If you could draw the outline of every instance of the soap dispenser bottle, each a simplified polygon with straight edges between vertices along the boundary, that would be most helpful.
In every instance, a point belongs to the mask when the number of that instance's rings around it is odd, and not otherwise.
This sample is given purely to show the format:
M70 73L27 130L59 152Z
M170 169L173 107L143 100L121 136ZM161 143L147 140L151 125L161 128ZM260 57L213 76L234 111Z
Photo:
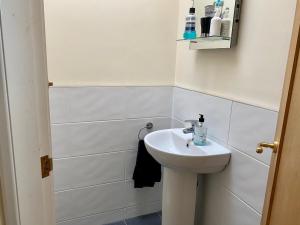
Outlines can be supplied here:
M204 126L205 118L204 120L204 115L200 114L199 121L199 122L194 128L194 136L193 140L194 144L198 146L202 146L206 144L207 130L208 129Z

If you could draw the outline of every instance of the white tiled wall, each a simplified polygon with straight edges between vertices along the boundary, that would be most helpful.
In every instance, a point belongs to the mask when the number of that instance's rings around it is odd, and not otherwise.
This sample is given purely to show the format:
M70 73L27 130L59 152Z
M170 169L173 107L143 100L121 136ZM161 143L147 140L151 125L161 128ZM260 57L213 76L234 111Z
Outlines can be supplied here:
M134 189L131 178L133 173L137 152L138 141L137 136L139 129L145 126L147 122L154 122L154 130L167 128L171 126L172 95L173 87L56 87L50 89L50 102L52 129L56 207L57 221L59 225L99 225L161 210L161 184L157 184L154 188Z
M173 98L173 126L182 126L185 119L195 119L200 112L206 116L206 125L208 129L209 136L222 143L232 150L232 157L229 166L222 172L218 174L205 176L205 208L204 212L203 225L259 225L261 216L269 168L270 156L267 152L261 155L257 155L255 151L257 143L264 141L272 141L275 133L277 118L277 112L224 99L176 87L175 86Z
M58 225L100 225L161 210L161 183L154 187L137 190L133 188L132 175L135 163L137 151L137 131L149 121L153 122L156 130L171 127L181 127L185 119L197 119L199 112L205 115L210 137L225 145L232 150L232 157L229 166L222 173L205 176L205 207L202 225L259 225L262 209L269 167L270 156L267 152L260 156L255 153L256 144L261 141L273 141L277 117L277 112L272 111L197 92L175 87L59 87L50 89L50 95L52 127L57 218Z

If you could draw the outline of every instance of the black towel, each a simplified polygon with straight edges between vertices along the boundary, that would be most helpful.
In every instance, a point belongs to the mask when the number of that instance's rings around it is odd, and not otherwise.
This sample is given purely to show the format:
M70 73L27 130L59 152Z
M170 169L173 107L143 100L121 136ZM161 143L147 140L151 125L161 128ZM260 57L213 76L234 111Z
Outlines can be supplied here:
M145 144L143 140L140 140L139 143L138 147L138 151L135 169L133 174L134 186L135 188L152 187L154 186L155 182L160 182L161 180L161 166L148 152L146 148Z

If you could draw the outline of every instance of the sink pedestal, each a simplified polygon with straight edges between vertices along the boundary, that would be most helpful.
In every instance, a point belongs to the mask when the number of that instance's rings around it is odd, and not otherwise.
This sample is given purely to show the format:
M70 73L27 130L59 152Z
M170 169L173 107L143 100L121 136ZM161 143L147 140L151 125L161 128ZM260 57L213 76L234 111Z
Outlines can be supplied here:
M171 169L164 167L163 193L162 214L162 225L195 225L195 214L197 191L197 174L189 172L184 172L177 170Z
M162 225L194 225L196 220L198 224L201 224L203 208L203 174L207 174L216 173L222 171L228 163L230 158L231 153L230 150L209 139L208 138L206 146L186 145L190 143L192 138L192 134L185 134L182 129L168 129L154 132L149 134L144 138L147 150L164 168L163 193L163 204ZM198 175L199 173L198 188L197 192L197 181ZM197 208L197 216L196 213L196 202L198 203ZM196 200L198 196L198 201Z

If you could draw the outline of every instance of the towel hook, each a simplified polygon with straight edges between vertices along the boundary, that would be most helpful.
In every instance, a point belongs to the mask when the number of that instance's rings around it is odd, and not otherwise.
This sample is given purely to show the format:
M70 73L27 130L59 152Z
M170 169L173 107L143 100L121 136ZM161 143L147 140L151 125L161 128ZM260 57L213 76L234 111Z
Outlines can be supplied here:
M146 129L149 130L153 128L153 123L152 122L148 122L145 127L141 128L139 131L138 136L138 140L142 140L140 137L140 133L141 135L142 130Z

